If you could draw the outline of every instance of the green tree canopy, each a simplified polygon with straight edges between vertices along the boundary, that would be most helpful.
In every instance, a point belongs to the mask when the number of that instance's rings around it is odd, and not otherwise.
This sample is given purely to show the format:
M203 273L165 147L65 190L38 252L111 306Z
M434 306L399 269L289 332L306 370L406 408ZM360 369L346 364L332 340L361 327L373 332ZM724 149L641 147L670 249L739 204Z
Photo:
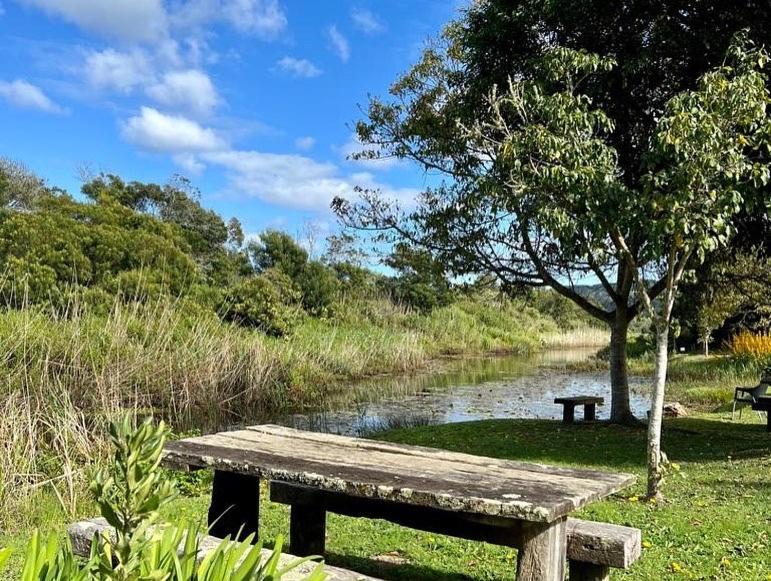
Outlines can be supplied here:
M6 266L5 295L17 301L24 299L24 288L29 293L26 299L35 302L59 302L65 295L65 290L71 286L98 286L116 291L121 290L120 279L128 272L133 272L174 295L181 293L197 280L197 268L189 253L189 246L177 229L150 216L139 214L107 197L94 204L78 202L66 195L50 193L39 197L34 212L3 211L0 215L0 259Z
M275 230L267 230L260 235L259 240L250 242L247 247L248 252L256 271L261 272L270 268L279 268L293 279L297 279L308 261L308 253L287 233Z
M360 204L337 199L332 206L347 224L385 234L387 240L406 240L430 250L453 274L494 275L507 290L527 286L550 286L611 327L612 420L630 420L625 341L629 323L645 307L634 289L636 273L625 256L632 255L636 265L651 265L658 253L645 223L635 215L634 196L642 194L659 154L650 148L659 130L658 121L672 97L691 87L708 68L719 65L736 30L747 25L755 36L766 34L771 17L767 3L685 3L673 0L655 4L641 0L608 3L597 0L557 0L553 2L486 0L473 3L423 54L415 66L392 85L388 100L374 98L356 132L367 148L358 157L394 156L413 160L445 181L423 195L416 210L403 211L374 192L364 192ZM584 275L598 279L614 307L606 309L584 297L573 283ZM654 299L667 285L661 271L647 292ZM626 249L610 236L616 227L623 234Z

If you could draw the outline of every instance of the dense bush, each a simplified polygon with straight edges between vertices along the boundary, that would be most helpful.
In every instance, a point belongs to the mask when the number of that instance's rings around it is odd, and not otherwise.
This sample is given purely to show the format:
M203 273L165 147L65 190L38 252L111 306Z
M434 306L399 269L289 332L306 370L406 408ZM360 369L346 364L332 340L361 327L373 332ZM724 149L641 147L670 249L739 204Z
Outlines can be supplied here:
M304 265L297 283L300 288L303 308L311 314L318 316L328 314L336 298L340 286L335 271L317 261L311 261Z
M258 240L250 243L247 249L256 271L261 272L268 269L277 268L281 270L294 280L299 278L308 260L308 253L287 233L274 230L267 230L261 234Z
M269 277L264 275L244 279L229 289L226 293L222 310L224 318L242 326L256 328L268 335L279 337L287 335L292 332L298 321L298 310L293 304L296 298L290 287L278 284Z
M562 329L570 329L600 324L572 301L550 289L540 289L528 293L528 300L532 306L542 313L551 317Z
M185 241L174 228L151 217L139 215L111 200L93 204L80 203L65 195L48 194L38 199L36 212L0 211L0 261L7 268L3 288L26 289L26 302L39 303L55 302L70 285L99 286L115 292L123 273L144 271L150 280L156 281L169 294L183 293L197 277L196 267ZM137 274L131 284L135 291ZM6 290L3 294L8 298L10 293Z

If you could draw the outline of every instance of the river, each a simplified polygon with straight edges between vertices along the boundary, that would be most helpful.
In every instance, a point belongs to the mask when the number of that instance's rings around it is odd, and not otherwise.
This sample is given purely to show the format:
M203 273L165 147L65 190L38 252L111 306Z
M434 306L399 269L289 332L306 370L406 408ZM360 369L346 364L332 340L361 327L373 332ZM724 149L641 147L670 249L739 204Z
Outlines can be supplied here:
M342 387L329 397L323 409L289 415L276 419L278 423L302 429L352 435L362 435L382 428L445 423L497 418L530 418L557 419L561 417L561 406L553 404L554 397L577 395L598 395L605 398L606 405L598 408L598 419L608 418L610 399L610 385L607 371L589 372L573 370L568 364L579 362L593 355L596 349L574 349L542 352L531 356L502 356L458 359L443 362L432 370L414 374L372 378ZM641 377L630 377L631 405L636 416L643 417L649 408L648 380ZM580 409L576 418L582 418Z

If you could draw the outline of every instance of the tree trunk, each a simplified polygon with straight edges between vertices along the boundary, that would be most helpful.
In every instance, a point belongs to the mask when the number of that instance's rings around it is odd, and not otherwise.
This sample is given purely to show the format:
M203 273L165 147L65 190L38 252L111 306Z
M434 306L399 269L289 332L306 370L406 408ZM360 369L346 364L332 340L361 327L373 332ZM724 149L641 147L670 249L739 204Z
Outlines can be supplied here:
M709 335L708 335L704 338L703 343L703 348L704 356L707 357L709 356Z
M648 496L654 498L659 496L663 477L663 466L661 448L661 433L668 360L668 346L669 326L668 321L660 323L657 329L654 379L648 428L648 442L647 446L648 464L648 481L647 488Z
M611 401L610 422L615 423L626 424L635 422L636 420L631 410L630 404L627 359L627 343L629 322L627 312L623 309L616 309L615 321L611 324L610 355Z

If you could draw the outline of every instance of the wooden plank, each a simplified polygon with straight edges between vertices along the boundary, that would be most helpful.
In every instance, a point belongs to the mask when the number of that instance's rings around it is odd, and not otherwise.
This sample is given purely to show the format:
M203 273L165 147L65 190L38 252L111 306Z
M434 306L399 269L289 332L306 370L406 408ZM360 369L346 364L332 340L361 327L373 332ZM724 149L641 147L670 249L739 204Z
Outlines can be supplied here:
M641 556L641 531L635 528L607 523L595 522L569 518L567 526L568 546L568 558L571 560L609 566L615 568L626 569Z
M554 404L573 404L577 405L590 404L598 404L602 405L604 402L604 398L597 396L572 396L568 397L559 397L554 399Z
M68 533L72 543L74 552L80 556L87 557L90 553L91 544L94 537L98 534L108 533L114 539L113 529L101 518L95 518L74 523L68 527ZM337 567L325 565L324 569L327 581L380 581L382 580ZM315 568L316 563L305 563L282 577L282 581L299 581L306 578ZM202 535L200 541L200 548L197 558L199 562L220 543L221 539L215 537ZM295 555L283 553L279 560L279 568L284 568L297 559ZM262 549L262 556L264 562L272 555L270 549Z
M633 475L550 467L537 464L508 461L443 451L307 432L276 426L260 426L167 443L164 452L164 464L171 467L209 467L274 480L308 485L323 490L343 492L352 496L390 500L407 504L539 522L551 522L591 502L615 492L635 481Z
M575 405L571 403L563 403L563 416L562 421L566 424L573 424L575 420Z
M566 521L564 517L551 523L525 523L522 532L522 544L518 552L516 581L564 581L566 556Z
M482 541L515 548L520 547L520 537L521 521L498 517L471 513L463 513L393 502L381 499L352 497L346 494L320 490L309 487L272 481L270 488L270 497L273 502L292 505L292 511L296 505L313 505L333 513L353 517L360 517L385 520L410 528L472 540Z
M419 530L518 548L520 544L520 524L516 521L483 515L451 512L423 507L416 507L375 499L353 498L343 494L279 482L270 482L270 497L272 501L285 504L311 504L327 511L348 516L381 519ZM567 518L567 558L573 561L626 569L637 560L641 553L641 533L639 529L619 525Z

